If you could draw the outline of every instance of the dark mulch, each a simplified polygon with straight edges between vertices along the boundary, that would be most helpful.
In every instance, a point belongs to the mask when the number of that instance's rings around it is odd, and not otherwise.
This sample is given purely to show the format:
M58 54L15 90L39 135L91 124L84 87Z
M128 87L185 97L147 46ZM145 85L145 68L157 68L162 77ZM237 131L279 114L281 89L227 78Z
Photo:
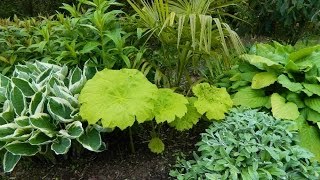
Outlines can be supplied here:
M0 179L13 179L30 180L34 179L75 180L79 180L83 179L87 180L102 180L106 179L115 180L122 180L126 179L131 180L155 180L170 179L169 172L174 166L177 157L180 153L189 154L196 149L194 145L200 138L199 132L200 134L208 124L202 122L201 125L196 126L193 130L181 133L167 127L163 128L162 134L166 147L165 152L159 155L154 154L148 150L148 131L141 129L135 129L135 132L140 132L134 134L134 139L136 152L133 155L129 147L129 137L127 136L127 132L115 132L106 135L104 141L108 143L108 150L100 153L95 153L87 151L83 152L79 157L72 156L68 156L68 158L61 156L57 157L57 163L53 164L36 158L25 158L19 162L13 173L5 175L1 173Z

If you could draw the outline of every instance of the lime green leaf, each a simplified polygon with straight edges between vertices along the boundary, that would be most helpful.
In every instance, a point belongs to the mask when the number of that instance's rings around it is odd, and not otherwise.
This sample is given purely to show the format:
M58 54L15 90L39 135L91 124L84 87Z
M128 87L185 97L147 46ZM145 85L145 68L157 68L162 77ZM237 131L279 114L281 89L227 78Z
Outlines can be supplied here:
M5 172L11 172L19 161L21 157L20 155L15 155L10 152L7 151L4 155L3 164L4 173Z
M266 67L274 67L276 69L281 69L282 67L283 66L267 58L260 56L248 54L244 54L246 55L242 55L239 57L245 60L251 64L262 70L266 70Z
M301 59L310 55L316 50L320 49L320 45L318 45L311 47L307 47L291 53L288 58L290 60L294 62L295 61Z
M35 131L33 135L30 138L28 142L32 145L41 145L48 144L52 142L52 138L51 138L42 132L38 130L36 131Z
M32 145L28 143L24 142L22 142L16 141L6 145L5 147L7 150L8 151L15 155L28 156L33 156L39 152L39 147L37 146Z
M299 132L300 141L300 145L305 148L311 152L315 155L315 159L320 162L320 150L319 152L320 146L320 136L319 129L315 127L311 126L310 126L304 119L302 123L300 123Z
M153 137L155 138L152 138L149 142L148 146L151 151L152 152L158 154L162 153L164 150L165 146L161 139L157 137Z
M253 108L262 107L268 104L270 98L267 96L265 96L265 94L263 90L255 90L250 88L250 87L240 89L234 96L233 99L234 105L239 106L241 105L242 106Z
M286 76L282 74L282 76L281 74L278 78L278 82L284 87L288 89L293 92L300 92L303 88L303 86L299 83L291 82L289 78Z
M155 99L154 112L155 118L157 123L161 123L166 121L169 123L173 121L176 117L180 118L184 116L186 114L187 110L186 104L188 104L188 102L186 98L182 95L175 93L170 89L159 89L157 93L157 98Z
M189 103L187 105L187 112L182 118L178 118L178 117L171 123L170 124L170 125L175 127L178 131L182 131L191 129L199 120L199 119L201 116L201 115L194 106L194 102L198 99L194 97L189 97L191 98L188 98Z
M33 96L35 94L35 90L34 90L29 82L23 79L13 77L12 80L12 81L14 84L14 85L18 87L24 95L24 96L29 97Z
M252 86L251 84L252 89L260 89L268 86L272 84L276 81L277 81L277 75L275 73L267 72L261 72L263 73L259 73L254 76L252 80Z
M15 113L20 116L23 116L26 112L27 105L25 96L23 94L20 89L15 86L14 86L12 90L10 95L10 99L14 109Z
M77 139L80 144L82 144L83 147L91 151L98 151L100 148L102 144L102 142L100 134L95 128L88 128L84 134L83 134Z
M305 101L306 106L307 106L312 109L318 112L319 114L320 112L320 97L315 97L317 98L305 98L304 103Z
M81 104L80 111L80 115L92 125L101 119L102 126L111 128L118 127L122 129L132 126L136 119L141 123L154 117L152 113L154 104L153 101L154 95L157 91L157 87L148 81L146 77L138 70L132 69L112 70L106 69L99 72L90 80L86 84L80 94L79 100Z
M46 134L47 136L52 137L54 136L56 127L55 126L52 122L52 121L51 117L47 114L43 113L41 113L34 115L30 116L30 123L34 128L38 129L42 132Z
M312 93L317 95L320 96L320 85L318 84L311 84L303 83L302 85L309 91Z
M198 84L192 88L193 93L198 97L198 99L194 104L194 105L199 113L202 114L206 113L207 118L210 119L218 119L216 120L224 119L226 111L227 112L232 107L233 103L230 97L225 88L217 88L208 84L209 83L200 83L202 84Z
M59 155L60 154L66 154L70 148L71 146L71 140L69 138L59 137L52 143L51 148L55 153L55 154Z
M287 119L294 120L298 118L300 114L298 110L298 109L297 105L291 102L285 102L285 98L276 93L273 93L271 97L271 103L273 116L280 119Z
M59 132L62 136L67 138L74 139L79 137L84 133L84 129L82 127L82 123L80 121L76 121L74 122L73 122L67 125L65 130L60 130Z

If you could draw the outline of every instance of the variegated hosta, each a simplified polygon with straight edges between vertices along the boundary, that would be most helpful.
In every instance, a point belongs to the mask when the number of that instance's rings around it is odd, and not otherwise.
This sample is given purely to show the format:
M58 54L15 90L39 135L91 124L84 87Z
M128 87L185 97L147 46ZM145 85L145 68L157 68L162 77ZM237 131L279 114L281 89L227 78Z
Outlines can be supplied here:
M66 66L61 67L56 65L39 62L17 65L11 78L0 75L0 148L5 154L3 161L4 171L8 172L12 171L14 167L22 156L32 156L38 153L45 153L50 149L57 154L63 154L67 153L71 146L71 140L77 140L83 147L92 151L100 151L105 149L105 144L101 141L100 132L102 128L97 125L93 126L84 127L78 114L79 108L79 104L77 98L86 81L95 74L95 69L85 67L83 71L78 68L74 68L70 72Z

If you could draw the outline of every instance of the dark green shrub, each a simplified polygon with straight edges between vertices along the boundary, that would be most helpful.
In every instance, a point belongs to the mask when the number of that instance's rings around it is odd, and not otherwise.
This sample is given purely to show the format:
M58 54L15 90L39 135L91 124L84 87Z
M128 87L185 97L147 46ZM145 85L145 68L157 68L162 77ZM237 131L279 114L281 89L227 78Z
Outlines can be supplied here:
M251 110L233 109L223 122L214 122L202 135L202 140L197 143L198 149L198 153L194 154L194 160L179 159L175 170L170 171L170 175L179 179L242 179L246 180L267 179L293 179L297 180L305 179L314 180L319 179L320 166L310 160L312 154L304 149L297 145L296 132L287 129L293 125L293 121L284 121L273 117L257 110Z
M253 34L268 36L278 41L285 42L290 44L294 44L304 35L310 33L314 31L314 27L319 21L319 17L316 13L320 10L320 0L261 0L263 1L255 0L247 0L247 6L244 6L245 11L239 17L248 21L252 25L242 24L248 28L248 32L252 28Z

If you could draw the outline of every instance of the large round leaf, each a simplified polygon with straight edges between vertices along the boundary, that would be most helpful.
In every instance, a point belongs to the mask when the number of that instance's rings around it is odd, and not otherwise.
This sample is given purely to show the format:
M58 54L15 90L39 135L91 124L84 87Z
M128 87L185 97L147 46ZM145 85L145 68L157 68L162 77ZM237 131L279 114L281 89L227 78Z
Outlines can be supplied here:
M252 85L250 86L254 89L260 89L268 86L272 84L276 81L277 81L277 75L275 73L267 72L263 72L259 73L255 75L254 76L252 80Z
M210 119L218 119L216 120L224 119L226 111L227 112L232 107L233 103L230 97L225 88L217 88L208 84L209 83L200 83L202 84L198 84L191 89L194 93L198 98L198 99L194 104L200 114L202 114L206 113L207 118Z
M303 87L300 83L292 82L291 81L288 77L282 74L282 76L281 74L278 78L278 82L284 87L293 92L300 92L303 88Z
M80 115L92 125L101 119L102 125L109 128L118 127L124 129L133 125L136 118L140 123L152 118L153 114L152 112L154 104L153 101L154 95L157 91L157 87L148 81L144 75L140 71L133 69L112 70L106 69L99 72L90 80L86 83L80 94L79 100L81 104L80 111Z
M164 143L163 142L160 138L156 137L152 138L149 142L148 146L151 151L152 152L158 154L162 153L164 151L165 147Z
M282 119L287 119L294 120L298 118L300 114L298 110L298 108L296 104L291 102L286 102L285 98L276 93L274 93L273 95L272 93L271 100L272 112L274 117Z
M159 89L157 95L157 97L155 101L154 110L155 118L157 123L161 123L166 121L170 123L170 122L174 121L176 117L181 118L184 116L187 111L186 103L187 105L188 103L187 99L183 96L183 95L175 93L170 89Z
M263 90L255 90L250 88L250 87L240 89L234 96L233 99L234 105L239 105L252 108L262 107L268 105L269 99L271 99L267 96L265 94Z

